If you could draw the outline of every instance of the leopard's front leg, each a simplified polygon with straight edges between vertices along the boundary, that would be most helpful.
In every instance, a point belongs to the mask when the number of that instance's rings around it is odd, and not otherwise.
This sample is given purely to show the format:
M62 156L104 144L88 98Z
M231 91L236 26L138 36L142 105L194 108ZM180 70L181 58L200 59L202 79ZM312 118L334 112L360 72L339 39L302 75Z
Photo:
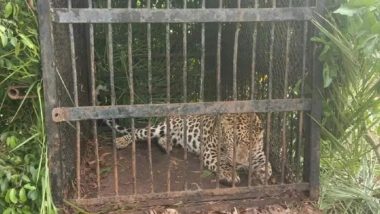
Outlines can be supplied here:
M225 152L220 151L220 163L218 164L218 148L215 140L211 140L213 141L208 141L208 142L203 150L203 165L209 170L215 173L216 175L218 172L218 166L219 164L219 182L224 185L231 186L232 186L233 182L233 172L234 174L233 165L231 159L227 156ZM236 184L240 183L240 178L235 169L235 176L234 183Z
M251 163L252 163L251 167L253 175L254 176L259 180L261 184L266 184L270 179L272 175L272 168L270 162L266 163L266 156L264 152L262 151L258 152L253 154L255 155L251 156Z

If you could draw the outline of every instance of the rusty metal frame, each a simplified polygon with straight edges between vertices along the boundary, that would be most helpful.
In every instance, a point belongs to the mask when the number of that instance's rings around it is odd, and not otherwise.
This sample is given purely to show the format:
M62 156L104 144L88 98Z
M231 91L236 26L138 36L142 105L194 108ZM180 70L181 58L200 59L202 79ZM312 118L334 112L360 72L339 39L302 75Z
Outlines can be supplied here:
M92 119L122 118L145 117L163 117L170 114L175 115L202 114L231 113L264 112L302 111L307 111L311 110L311 99L307 98L302 99L279 99L263 100L241 101L228 101L214 102L192 103L153 104L120 105L108 106L92 106L66 107L54 108L52 112L50 113L53 117L54 122L72 121Z
M309 7L309 0L304 7L276 8L276 0L272 0L272 8L259 8L257 0L253 8L240 8L240 0L237 1L237 8L223 9L223 1L219 0L219 8L211 9L205 7L205 0L202 1L202 7L198 9L187 9L185 0L183 9L170 9L170 0L166 1L167 9L151 9L150 6L144 9L132 9L130 0L127 8L111 8L111 0L107 0L107 9L92 8L91 0L88 1L89 8L72 8L69 0L67 8L51 8L51 0L38 0L40 31L41 54L43 74L44 85L45 97L45 119L49 152L49 160L52 184L55 188L54 199L59 205L64 197L60 153L59 122L76 122L77 196L73 201L83 205L96 205L101 203L118 202L158 205L169 199L173 203L178 200L193 202L206 202L218 200L236 200L278 195L290 190L301 192L308 192L311 198L316 199L319 193L319 151L320 131L319 124L322 110L320 92L322 85L321 65L317 60L318 49L313 53L312 80L312 91L311 98L304 98L304 77L308 69L306 56L309 32L309 24L314 12L322 13L325 0L317 0L317 7ZM132 118L132 130L134 130L134 117L164 117L169 115L208 114L262 112L267 114L266 148L267 162L270 150L271 114L275 112L283 112L282 149L286 149L286 111L300 111L298 144L305 143L304 183L284 184L284 173L285 165L281 165L281 185L251 186L250 181L247 188L235 187L234 181L232 188L220 188L218 183L216 189L192 191L187 189L186 179L184 191L170 191L170 166L167 174L168 191L163 193L154 193L153 174L150 175L152 180L151 194L136 194L136 144L132 145L132 154L133 194L126 196L119 194L118 179L118 156L115 145L113 149L115 195L111 197L101 197L100 192L99 158L96 120L112 118L114 124L116 118ZM303 21L304 27L302 78L302 94L300 99L286 99L286 88L289 69L288 65L289 57L286 55L285 82L283 99L272 99L273 78L273 50L275 35L276 21ZM73 75L74 107L60 107L57 93L56 68L54 61L54 43L53 24L68 24ZM128 67L131 90L130 89L131 105L117 105L115 98L112 35L112 23L128 23ZM132 46L132 23L147 23L148 59L149 104L139 105L134 104ZM95 106L94 23L107 23L107 43L111 88L111 106ZM166 58L167 102L163 104L152 104L152 82L151 23L162 23L166 25ZM86 199L81 197L80 168L81 140L80 129L82 120L91 120L94 134L97 181L97 197ZM88 23L90 51L91 106L79 106L78 91L76 57L73 24ZM200 103L187 103L187 39L186 35L187 23L202 23L201 38ZM237 90L237 68L240 25L244 22L253 22L252 49L252 78L251 100L239 102ZM256 62L257 22L270 22L269 79L268 97L264 100L254 100ZM170 23L181 23L183 28L183 89L184 103L170 103ZM233 53L233 101L221 101L221 52L222 22L236 22ZM217 63L217 102L204 102L205 52L205 23L218 22L216 59ZM306 142L302 142L304 121L310 124ZM150 169L152 173L151 141L148 137ZM286 51L289 55L290 32L288 24ZM234 147L233 163L234 169L236 164L236 152ZM218 160L220 160L220 148L218 144ZM305 112L310 112L310 117L305 116ZM187 151L183 157L187 162ZM280 157L284 163L286 156ZM113 130L113 143L116 135ZM186 125L183 131L186 136ZM171 127L167 126L168 133Z
M65 8L56 8L52 9L52 18L54 22L61 23L193 23L198 22L202 23L211 22L242 22L265 21L277 21L300 20L310 20L313 16L315 8L309 7L301 8L261 8L221 9L140 9L129 9L115 8L111 10L107 9L82 9L74 8L70 10Z
M201 190L174 191L170 192L129 195L111 196L107 197L83 199L73 199L74 202L80 205L96 205L115 202L122 202L125 204L133 204L140 203L148 205L146 206L165 205L172 205L182 201L182 203L197 202L224 201L222 200L241 200L246 199L268 197L285 193L290 191L303 192L309 190L310 186L309 183L300 183L296 184L277 185L265 186L261 186L243 187L225 188Z

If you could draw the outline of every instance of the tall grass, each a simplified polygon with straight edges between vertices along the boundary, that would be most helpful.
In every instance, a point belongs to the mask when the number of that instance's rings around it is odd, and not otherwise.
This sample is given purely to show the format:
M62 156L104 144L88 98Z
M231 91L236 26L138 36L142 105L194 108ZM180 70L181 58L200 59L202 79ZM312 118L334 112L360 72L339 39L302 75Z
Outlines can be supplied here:
M323 35L313 40L323 45L323 50L320 58L324 63L323 75L325 88L323 92L324 100L324 117L322 123L321 181L322 191L320 202L320 207L328 213L379 213L380 209L380 166L380 161L375 154L374 144L380 143L374 140L370 143L369 138L380 135L380 98L379 94L380 82L380 40L379 3L375 1L349 1L338 9L327 19L320 17L314 21L315 26L321 31Z
M0 108L0 213L53 213L57 212L52 200L49 177L47 151L44 123L41 74L39 60L39 47L37 35L37 24L35 12L33 8L33 1L14 0L12 1L0 0L0 7L3 11L0 16L0 36L1 40L0 57L0 95L1 99ZM18 85L26 86L26 95L35 95L33 99L10 100L6 94L7 86Z

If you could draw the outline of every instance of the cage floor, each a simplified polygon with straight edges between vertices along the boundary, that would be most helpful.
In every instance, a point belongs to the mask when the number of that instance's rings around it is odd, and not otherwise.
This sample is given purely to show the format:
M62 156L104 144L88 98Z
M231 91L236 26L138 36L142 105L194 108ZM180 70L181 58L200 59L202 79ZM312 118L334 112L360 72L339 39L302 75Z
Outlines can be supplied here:
M170 155L163 152L152 141L152 175L150 170L148 147L147 142L138 142L136 146L136 194L142 194L151 193L153 187L153 192L165 192L169 189L168 185L170 182L170 191L178 191L185 190L185 184L188 190L205 189L211 189L216 188L217 182L216 176L212 173L201 168L199 157L191 153L188 153L187 164L184 160L184 150L181 148L174 148ZM112 153L113 150L111 145L100 142L99 150L100 172L100 189L99 196L115 196L115 191L114 160ZM133 170L132 163L132 146L125 149L118 150L117 154L118 162L117 166L119 195L125 195L134 194ZM96 167L96 160L93 154L87 154L82 162L82 196L85 198L92 198L97 196ZM240 173L241 182L236 186L248 186L248 174ZM220 185L220 188L229 188L226 186ZM154 178L152 183L151 174ZM170 164L170 174L168 173L169 169Z

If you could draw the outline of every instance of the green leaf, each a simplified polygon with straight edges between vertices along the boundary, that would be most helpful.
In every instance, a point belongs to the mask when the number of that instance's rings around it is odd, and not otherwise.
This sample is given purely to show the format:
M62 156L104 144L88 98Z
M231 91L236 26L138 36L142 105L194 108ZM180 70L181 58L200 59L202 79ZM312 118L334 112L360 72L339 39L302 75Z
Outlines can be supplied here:
M36 190L36 187L32 185L29 183L28 183L24 185L24 188L30 190Z
M12 203L16 204L18 201L17 196L17 192L15 188L12 188L9 192L9 198Z
M23 188L21 188L19 192L19 198L21 202L26 202L27 201L26 190Z
M18 56L20 52L21 48L20 46L20 42L17 42L15 48L15 55Z
M11 43L13 47L16 47L18 40L16 37L11 37L10 39L10 43Z
M8 146L13 149L14 148L17 146L17 138L15 136L11 136L7 138L6 142L7 146Z
M4 33L0 32L1 42L3 47L5 47L8 43L8 38Z
M8 180L1 180L0 183L0 188L1 192L5 192L8 188L9 184Z
M344 5L342 5L342 6L338 8L338 9L333 12L334 13L347 16L352 16L356 14L359 10L360 9L351 8Z
M22 175L22 180L26 182L31 182L30 178L26 175Z
M377 2L379 0L350 0L347 4L348 6L353 7L363 7L374 6Z
M29 48L31 49L35 49L35 45L34 44L28 37L23 34L19 34L19 36L20 36L23 43L25 45Z
M38 198L38 192L35 190L31 191L29 191L27 195L28 195L28 198L34 201L35 200Z
M16 213L15 209L12 207L8 207L8 208L4 210L2 214L11 214Z
M13 7L11 2L8 2L4 8L4 17L7 18L11 15L13 11Z
M326 66L324 70L323 68L323 76L324 84L324 88L326 88L332 83L332 79L331 77L329 68Z

